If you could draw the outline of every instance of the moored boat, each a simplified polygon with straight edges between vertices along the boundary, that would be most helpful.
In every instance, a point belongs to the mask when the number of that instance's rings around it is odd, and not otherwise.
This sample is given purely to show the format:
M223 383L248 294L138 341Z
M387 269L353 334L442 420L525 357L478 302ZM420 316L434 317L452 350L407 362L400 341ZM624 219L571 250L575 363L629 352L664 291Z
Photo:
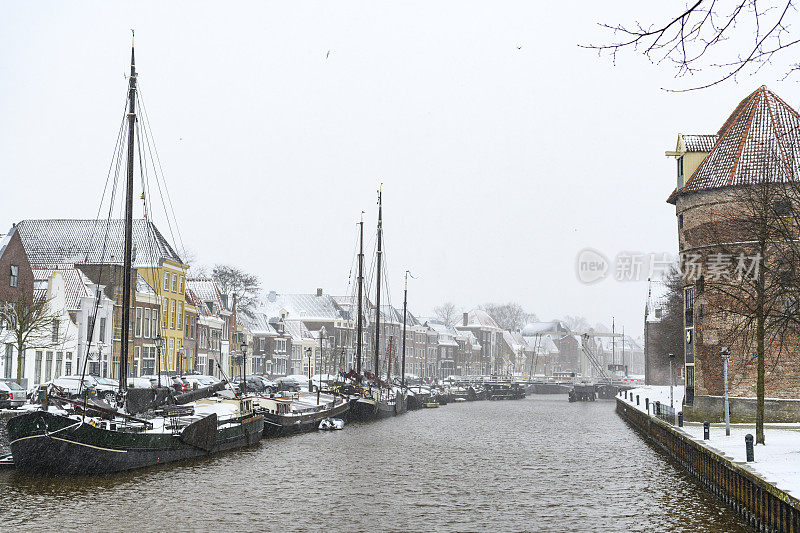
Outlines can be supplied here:
M319 403L317 403L317 394L301 393L276 395L258 396L253 399L255 412L264 417L263 437L276 437L312 431L317 430L323 420L330 418L343 418L348 415L350 408L350 401L342 396L323 393L319 395Z

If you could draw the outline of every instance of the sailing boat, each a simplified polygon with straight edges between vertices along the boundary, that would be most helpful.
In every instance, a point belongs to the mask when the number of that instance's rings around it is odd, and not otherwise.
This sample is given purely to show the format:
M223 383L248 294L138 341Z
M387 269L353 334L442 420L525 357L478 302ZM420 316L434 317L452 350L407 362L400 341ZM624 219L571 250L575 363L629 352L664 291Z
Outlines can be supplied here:
M252 398L206 398L191 405L163 407L161 416L138 417L104 404L90 403L88 399L77 401L65 398L51 398L42 408L10 419L7 424L10 445L15 465L19 469L49 474L67 474L94 475L154 465L242 447L260 441L264 425L263 417L253 412ZM132 266L133 186L136 127L137 77L132 42L127 114L128 127L127 150L127 175L124 234L123 289L120 368L120 405L125 403L128 373Z
M377 245L376 258L376 289L374 333L375 337L374 372L369 381L356 387L359 396L351 404L350 414L355 420L370 420L389 417L406 411L406 396L403 390L391 386L389 381L391 365L391 346L390 349L386 383L380 379L380 357L381 295L382 251L382 190L379 190L378 203ZM359 295L361 295L363 279L363 222L362 220L360 236L361 241L359 267ZM357 358L359 366L361 362L361 321L360 317L361 311L359 297L357 344Z

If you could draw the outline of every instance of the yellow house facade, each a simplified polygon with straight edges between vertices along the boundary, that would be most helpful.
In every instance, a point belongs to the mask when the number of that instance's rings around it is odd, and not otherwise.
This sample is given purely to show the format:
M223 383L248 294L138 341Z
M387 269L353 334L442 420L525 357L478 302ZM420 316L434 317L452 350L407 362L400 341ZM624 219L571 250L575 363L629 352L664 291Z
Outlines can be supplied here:
M161 306L161 335L163 339L162 358L164 371L178 370L178 360L181 355L184 342L185 310L185 291L188 266L173 259L161 258L157 266L141 269L140 274L155 290L158 295Z

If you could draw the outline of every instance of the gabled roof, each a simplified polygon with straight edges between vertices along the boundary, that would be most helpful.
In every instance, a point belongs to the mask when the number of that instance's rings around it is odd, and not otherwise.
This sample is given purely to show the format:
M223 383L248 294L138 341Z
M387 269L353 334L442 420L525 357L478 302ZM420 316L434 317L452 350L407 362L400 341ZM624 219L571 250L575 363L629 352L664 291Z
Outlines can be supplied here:
M481 309L472 309L467 315L467 323L465 326L462 321L457 327L470 327L491 328L499 330L501 329L499 325L491 317L487 312Z
M157 296L156 291L152 287L141 275L137 273L136 288L136 293L149 294L147 295Z
M687 152L709 152L712 150L718 139L718 134L702 134L698 135L688 134L682 134L681 136L684 146L679 148L683 148Z
M793 181L800 170L800 115L765 86L761 86L740 103L719 131L719 138L713 148L681 189L674 190L667 201L673 204L679 195L692 192L732 186L748 185L764 180L772 182L784 182Z
M528 336L524 337L526 341L534 353L538 355L559 353L559 349L552 339L550 335L543 335L539 336Z
M58 272L64 280L66 309L70 311L77 311L80 307L80 298L93 296L89 289L91 282L80 270L73 268L56 269L48 268L36 268L32 269L34 277L34 285L37 290L46 290L48 280L53 273Z
M201 315L206 316L216 314L225 309L222 300L222 296L215 281L210 278L187 278L185 287L187 296L192 304L197 307ZM208 302L212 302L214 307L214 313L207 306Z
M284 323L285 332L292 336L293 342L300 343L304 339L312 339L313 337L311 333L302 321L298 320L285 320Z
M16 226L31 264L48 263L75 264L79 263L100 264L121 264L124 259L124 221L120 219L103 220L55 219L33 219L22 221ZM137 267L158 265L162 257L181 263L181 259L153 223L144 219L134 219L132 228L133 242L136 254L133 264Z
M277 332L274 327L270 324L269 319L264 313L253 313L253 315L249 316L242 314L238 319L241 324L249 330L251 334L265 336L277 336Z

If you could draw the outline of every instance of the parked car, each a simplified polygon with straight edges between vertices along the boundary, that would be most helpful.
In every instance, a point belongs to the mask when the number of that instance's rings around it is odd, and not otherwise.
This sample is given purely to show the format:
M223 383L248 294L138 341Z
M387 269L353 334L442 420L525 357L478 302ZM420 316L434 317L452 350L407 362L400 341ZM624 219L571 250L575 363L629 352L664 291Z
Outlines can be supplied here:
M81 376L64 376L53 380L49 383L63 390L68 396L73 398L76 397L85 390L91 398L97 396L98 392L94 384L88 379L84 379L81 386ZM37 401L36 394L35 392L31 396L32 401ZM46 387L48 383L36 387L40 390L42 387ZM85 376L88 378L91 376Z
M152 388L153 386L152 382L148 379L140 377L129 377L127 380L127 384L128 388Z
M279 388L286 391L291 391L296 392L300 390L300 381L293 376L283 376L285 377L280 377L275 380Z
M0 408L10 408L14 409L23 405L24 405L27 399L25 389L12 380L0 382Z
M277 388L275 384L269 380L259 375L248 375L246 378L246 386L248 391L263 393L275 392ZM241 377L237 376L232 381L237 387L241 381Z
M214 382L206 376L196 375L187 375L181 377L188 382L191 388L194 388L195 384L199 388L207 387L214 385Z

